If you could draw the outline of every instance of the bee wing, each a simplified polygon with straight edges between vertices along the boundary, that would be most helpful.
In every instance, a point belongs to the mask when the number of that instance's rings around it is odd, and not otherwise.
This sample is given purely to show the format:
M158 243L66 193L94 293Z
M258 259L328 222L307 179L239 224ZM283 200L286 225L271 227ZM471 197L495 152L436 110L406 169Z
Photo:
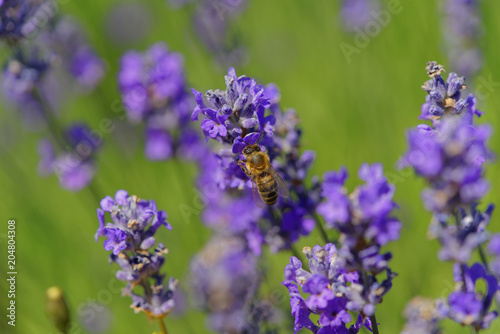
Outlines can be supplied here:
M284 198L288 198L289 194L288 188L287 188L286 184L279 174L272 168L272 171L274 175L274 177L278 186L278 192L280 196Z
M262 209L263 208L267 205L266 204L261 197L258 191L254 176L251 178L252 184L252 191L254 200L257 206Z

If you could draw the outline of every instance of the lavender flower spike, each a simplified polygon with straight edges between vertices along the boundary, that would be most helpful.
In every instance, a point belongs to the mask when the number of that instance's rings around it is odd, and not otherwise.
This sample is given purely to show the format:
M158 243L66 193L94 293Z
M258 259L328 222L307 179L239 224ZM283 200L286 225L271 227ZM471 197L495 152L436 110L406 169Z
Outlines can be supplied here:
M143 312L151 319L155 318L160 320L171 312L174 306L173 295L178 281L171 277L167 285L163 283L165 275L160 273L165 260L163 256L169 252L162 243L157 243L155 237L156 231L163 226L168 229L173 228L167 221L166 211L158 210L155 202L141 199L134 195L130 196L126 190L118 190L113 198L109 196L103 198L97 211L99 225L95 237L96 243L101 236L106 239L103 244L105 250L112 251L109 257L111 262L117 263L121 268L116 274L117 279L128 282L123 291L123 295L129 295L133 302L131 306L135 313ZM110 214L112 223L105 223L106 211ZM138 291L136 286L141 286Z
M198 141L193 134L193 130L189 126L189 116L192 109L192 97L187 92L185 85L184 60L181 54L170 51L164 43L156 43L144 53L129 51L122 56L118 76L118 81L123 103L129 120L134 123L145 122L145 128L146 144L144 152L148 160L159 161L167 160L178 152L182 155L184 145L189 146L188 150L193 149L193 144L196 145ZM185 138L186 134L189 138Z
M490 159L492 155L486 143L491 135L491 128L487 125L474 125L474 117L483 114L475 109L475 97L471 95L465 99L460 98L460 90L464 88L464 79L451 72L446 84L441 76L443 67L435 62L429 62L426 68L431 79L424 84L424 90L428 91L427 100L422 107L422 118L433 120L433 126L421 125L408 132L409 149L401 166L411 166L417 174L428 180L429 186L422 194L425 206L429 210L436 213L453 213L457 206L470 206L483 197L489 189L489 184L483 177L483 163Z
M380 302L383 296L390 288L390 280L383 281L380 285L375 280L370 283L366 282L364 277L357 272L351 272L343 268L339 260L339 254L334 244L327 244L323 247L316 245L312 250L306 246L303 251L309 262L309 271L303 269L301 261L297 258L292 256L289 263L285 268L285 280L281 283L289 290L291 310L295 318L294 327L294 334L304 327L315 333L357 333L364 324L369 329L371 325L369 317L373 315L375 310L374 304ZM312 313L320 316L317 325L309 318ZM364 290L365 282L373 287L369 290ZM354 319L350 313L358 313L356 320L351 324Z

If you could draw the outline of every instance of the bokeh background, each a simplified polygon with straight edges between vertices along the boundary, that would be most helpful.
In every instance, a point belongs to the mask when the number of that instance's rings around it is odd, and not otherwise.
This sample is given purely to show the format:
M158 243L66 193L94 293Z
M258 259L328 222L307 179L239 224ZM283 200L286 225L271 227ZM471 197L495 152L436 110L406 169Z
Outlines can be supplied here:
M69 0L60 5L60 12L74 17L83 25L91 44L105 61L107 69L105 78L94 92L68 99L63 106L60 120L63 125L82 119L96 129L103 118L115 119L115 131L105 134L103 147L97 156L98 172L92 184L93 191L69 192L60 188L56 177L42 178L37 175L38 154L35 147L42 134L26 132L16 114L1 103L0 200L1 224L0 233L2 274L6 271L6 220L14 218L17 222L17 320L15 329L7 326L4 318L0 323L0 333L56 333L44 312L45 291L49 286L58 285L64 290L75 318L75 333L87 333L77 317L77 312L97 301L105 305L101 315L105 333L150 333L158 329L156 323L149 323L143 315L134 315L129 306L129 300L109 291L116 267L108 265L106 251L92 239L98 224L95 211L98 205L96 198L114 194L120 188L146 199L154 198L159 207L167 211L173 231L161 231L159 239L169 248L165 268L169 275L179 278L182 289L189 297L189 261L208 239L211 232L201 223L198 214L185 219L180 209L184 203L192 207L196 196L195 182L196 167L186 162L173 161L154 163L144 158L142 128L128 126L112 108L119 95L116 78L120 55L130 49L145 50L155 42L165 41L171 49L184 54L189 84L201 91L223 87L227 68L220 65L200 42L192 27L193 5L176 9L164 1ZM399 173L395 163L405 150L405 131L419 123L418 117L425 94L419 86L427 79L424 68L427 61L436 60L452 72L444 52L439 0L400 0L402 10L348 62L339 46L341 42L353 44L354 35L340 29L338 1L250 0L245 10L230 24L231 34L246 50L245 61L236 68L237 73L254 77L262 83L275 82L281 89L283 108L293 107L300 113L304 148L318 152L313 174L321 175L326 171L346 165L351 174L348 184L350 189L358 183L356 172L361 163L381 161L397 187L395 200L400 204L398 215L403 223L401 239L387 247L394 255L391 266L399 275L394 281L394 287L376 311L381 333L398 333L403 325L402 311L406 302L416 294L434 298L448 295L452 288L452 265L437 261L438 242L427 240L426 233L431 214L424 210L419 196L424 183L409 173ZM500 65L498 51L500 1L481 1L482 24L485 32L479 42L484 54L484 65L477 76L468 80L471 91L487 82L500 82ZM282 309L283 321L280 333L292 333L287 292L280 284L291 253L272 254L265 250L267 276L260 293L281 295L275 307ZM169 316L166 321L170 333L209 333L204 324L205 314L193 309L187 296L184 314ZM485 97L478 101L478 108L486 112L480 121L492 124L495 131L491 141L492 150L500 153L499 128L500 84L483 91ZM496 162L487 168L487 178L492 182L492 189L480 207L490 202L500 203L500 169ZM299 239L298 248L322 243L316 230L310 237ZM468 333L467 329L445 320L444 327L447 333ZM0 309L6 310L6 282L1 280ZM500 231L496 212L489 228ZM496 321L488 333L500 333L500 321ZM130 14L127 20L121 19L116 10ZM9 50L1 49L0 57L3 63Z

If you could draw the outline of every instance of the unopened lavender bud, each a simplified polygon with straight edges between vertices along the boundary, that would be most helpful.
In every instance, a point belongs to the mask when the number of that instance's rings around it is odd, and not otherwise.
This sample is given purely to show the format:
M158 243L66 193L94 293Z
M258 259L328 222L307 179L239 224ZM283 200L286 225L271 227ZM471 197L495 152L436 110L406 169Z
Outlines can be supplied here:
M49 288L46 292L46 311L49 317L54 325L59 331L63 333L67 333L68 325L70 321L70 316L66 301L65 300L62 289L56 286L54 286Z

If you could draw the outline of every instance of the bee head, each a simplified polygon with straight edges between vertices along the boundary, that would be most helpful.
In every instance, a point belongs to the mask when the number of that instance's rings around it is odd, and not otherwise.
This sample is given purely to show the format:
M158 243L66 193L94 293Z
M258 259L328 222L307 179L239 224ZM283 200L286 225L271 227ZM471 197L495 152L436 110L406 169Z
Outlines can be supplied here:
M249 145L244 148L243 153L243 154L247 156L253 153L253 152L257 152L261 151L261 149L259 145L255 144L253 145Z

